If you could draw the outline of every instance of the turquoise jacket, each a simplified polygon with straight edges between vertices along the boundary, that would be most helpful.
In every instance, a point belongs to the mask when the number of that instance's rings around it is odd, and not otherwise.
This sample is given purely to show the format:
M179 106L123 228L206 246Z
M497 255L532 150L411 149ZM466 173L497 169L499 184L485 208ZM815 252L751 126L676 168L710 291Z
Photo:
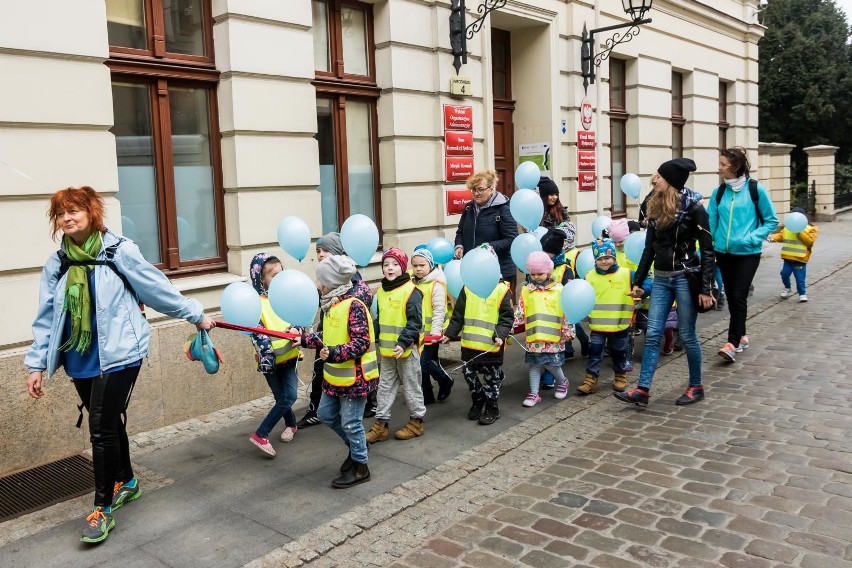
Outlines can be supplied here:
M762 184L758 183L758 207L763 217L764 223L758 227L755 205L752 201L747 179L746 185L738 192L733 191L728 184L717 207L716 196L719 188L714 189L708 201L708 209L710 228L714 242L715 252L739 255L752 255L761 253L763 243L771 232L778 226L778 219L768 193Z

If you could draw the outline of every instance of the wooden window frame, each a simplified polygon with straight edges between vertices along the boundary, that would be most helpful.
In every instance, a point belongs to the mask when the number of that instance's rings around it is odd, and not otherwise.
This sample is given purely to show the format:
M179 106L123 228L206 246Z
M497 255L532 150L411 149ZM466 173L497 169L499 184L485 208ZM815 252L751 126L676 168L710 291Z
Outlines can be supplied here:
M613 128L620 128L622 136L621 155L621 162L626 168L627 158L627 123L629 116L626 107L626 61L617 59L610 59L610 90L609 94L610 108L608 113L610 122L610 135ZM613 218L627 217L627 201L625 196L623 209L615 209L615 199L616 191L621 192L620 188L615 188L614 173L611 165L616 162L612 158L613 153L612 136L610 136L610 161L611 201L610 213ZM620 77L624 80L620 86L624 104L616 104L612 97L612 69L613 65L621 67Z
M377 102L382 90L376 84L374 25L372 5L352 0L316 0L326 4L327 24L329 39L329 61L332 72L315 70L315 78L312 82L316 90L316 98L331 99L334 126L335 172L338 224L339 228L350 215L347 142L345 133L347 97L367 102L370 108L371 148L373 174L373 196L375 223L382 237L381 192L379 158ZM355 75L344 72L341 11L343 7L351 7L366 12L367 52L370 75Z
M728 83L720 80L719 85L718 103L719 111L719 120L718 124L719 132L719 142L720 150L727 148L727 132L730 126L730 125L727 119L728 92Z
M161 0L144 0L149 51L117 46L109 46L109 59L104 63L111 70L111 81L149 85L150 93L153 149L158 214L157 218L161 260L153 264L170 277L227 271L227 255L225 235L224 197L218 107L216 91L220 78L213 57L213 28L210 2L202 2L204 28L203 35L207 56L194 56L166 52ZM181 261L179 247L170 108L168 91L170 86L204 89L207 95L210 161L213 177L213 201L218 255L214 257Z
M672 130L672 158L676 158L683 157L684 147L684 126L686 122L683 112L684 103L683 88L683 73L672 71L672 112L671 116ZM680 148L680 153L676 154L675 149ZM678 85L677 94L674 85Z
M511 51L511 33L506 30L495 28L491 28L492 42L492 47L495 43L494 38L498 38L498 44L502 46L504 50L504 60L509 62L506 68L499 70L504 72L506 77L504 88L507 97L496 99L503 102L510 102L514 106L515 100L513 99L512 86ZM493 72L492 74L492 92L496 93L497 90L494 84Z

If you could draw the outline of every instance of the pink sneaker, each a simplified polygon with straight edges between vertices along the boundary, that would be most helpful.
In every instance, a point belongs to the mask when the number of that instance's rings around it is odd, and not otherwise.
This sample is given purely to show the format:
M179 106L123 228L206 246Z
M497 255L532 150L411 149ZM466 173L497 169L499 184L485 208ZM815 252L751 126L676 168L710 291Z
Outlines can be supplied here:
M282 432L280 436L281 442L287 443L292 441L297 430L297 426L287 426Z
M276 452L270 443L268 439L262 438L255 433L254 432L250 438L250 442L256 446L262 451L270 457L276 457Z
M537 404L542 400L540 395L536 393L529 393L526 397L522 404L526 407L533 407Z
M567 380L563 383L557 385L555 390L554 397L557 399L561 400L566 398L568 394L569 384Z

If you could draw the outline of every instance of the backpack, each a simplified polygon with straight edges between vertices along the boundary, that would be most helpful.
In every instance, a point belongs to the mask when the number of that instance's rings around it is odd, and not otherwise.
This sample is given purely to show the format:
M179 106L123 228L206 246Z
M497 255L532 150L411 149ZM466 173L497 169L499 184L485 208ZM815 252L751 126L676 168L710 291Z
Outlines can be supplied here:
M71 266L108 266L121 280L126 288L130 291L134 298L138 300L138 296L124 274L119 271L114 262L115 253L120 244L127 239L119 238L118 242L105 248L105 252L106 260L82 261L76 261L69 258L62 248L56 252L60 260L60 266L56 276L58 280L66 273Z
M757 222L757 228L764 224L764 219L759 208L759 195L757 185L757 179L749 178L748 182L749 192L754 205ZM723 195L726 189L726 184L723 182L718 188L715 200L717 207L720 203Z

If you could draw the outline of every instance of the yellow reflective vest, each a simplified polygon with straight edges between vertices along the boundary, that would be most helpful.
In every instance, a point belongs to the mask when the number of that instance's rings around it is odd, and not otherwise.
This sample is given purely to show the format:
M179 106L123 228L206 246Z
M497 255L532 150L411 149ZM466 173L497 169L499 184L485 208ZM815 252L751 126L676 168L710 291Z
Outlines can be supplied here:
M414 285L421 291L423 297L422 310L423 332L420 336L428 335L431 330L431 324L434 313L432 303L432 297L434 286L436 282L435 280L428 282L423 282ZM442 324L442 331L448 327L452 314L452 306L446 283L440 282L445 291L445 318Z
M466 293L466 299L461 342L461 347L481 351L491 351L495 349L494 336L499 319L499 310L504 297L509 291L509 286L504 282L499 282L488 298L483 299L472 293Z
M293 326L280 318L271 307L268 297L261 296L261 322L264 328L275 331L286 332ZM296 358L300 355L300 348L290 340L272 337L270 336L271 344L275 357L275 364L279 365Z
M555 267L552 271L551 276L554 282L562 284L565 273L568 268L568 264L563 264Z
M620 249L616 249L616 258L617 264L621 267L625 267L632 271L636 271L638 265L630 261L624 251Z
M380 288L376 295L378 308L379 330L379 354L384 357L392 357L400 335L403 331L407 323L406 310L406 305L412 293L417 287L410 281L389 292ZM402 354L403 359L411 355L412 346L409 346ZM417 344L422 343L423 334L421 330L421 339Z
M576 260L581 250L574 248L565 252L566 263L570 266L575 277L577 276L576 265Z
M522 288L522 297L524 305L524 314L526 326L526 342L560 343L563 318L563 313L560 300L562 287L558 282L550 288L535 290L531 290L528 285Z
M804 243L799 239L797 234L789 230L785 227L782 234L783 242L781 253L782 258L798 262L806 262L808 258L808 250Z
M591 331L614 332L626 329L630 326L634 307L633 298L627 295L631 291L630 270L624 267L620 267L616 272L604 275L598 274L596 270L592 270L584 277L594 287L596 294L596 304L589 317Z
M358 302L364 307L367 317L370 345L367 351L359 358L365 380L375 380L380 376L375 348L375 336L369 308L362 302L356 298L350 297L331 307L323 318L323 334L324 344L329 347L347 344L351 339L349 332L349 313L353 302ZM329 384L339 387L346 387L354 384L356 377L356 360L352 359L340 363L324 362L324 378Z

